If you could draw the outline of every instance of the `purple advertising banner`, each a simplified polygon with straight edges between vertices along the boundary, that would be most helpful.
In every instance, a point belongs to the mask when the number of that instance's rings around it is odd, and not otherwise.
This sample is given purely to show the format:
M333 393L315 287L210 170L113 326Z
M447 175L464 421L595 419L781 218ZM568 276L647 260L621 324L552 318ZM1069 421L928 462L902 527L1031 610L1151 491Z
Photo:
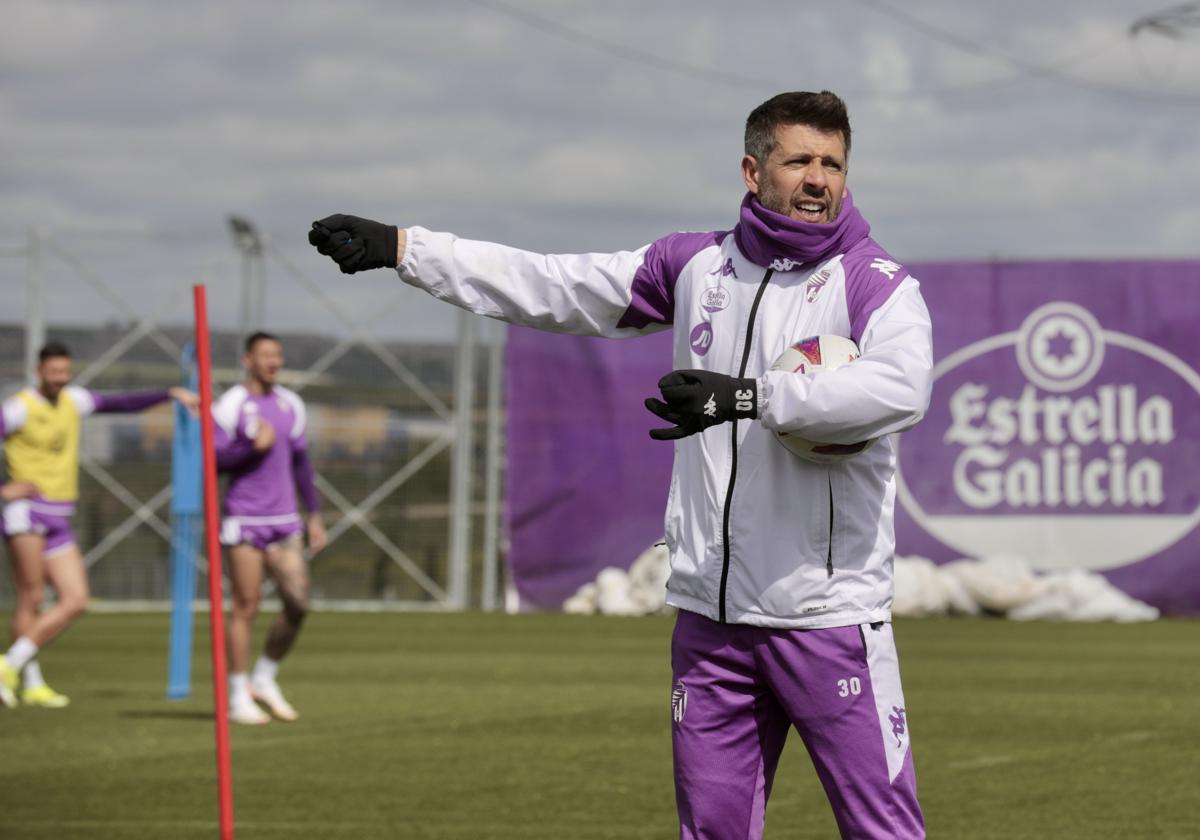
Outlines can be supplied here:
M673 453L672 444L649 439L648 430L656 419L642 405L644 398L657 394L656 382L671 369L671 335L668 331L625 341L557 335L513 326L506 342L506 510L510 570L523 606L554 609L606 566L628 568L640 553L661 538Z
M929 414L920 425L898 437L897 551L943 562L965 556L1015 555L1041 570L1083 569L1102 573L1126 592L1173 614L1200 613L1200 261L925 264L914 268L933 318L936 362L934 392ZM513 329L508 346L508 524L511 541L510 567L523 604L553 609L606 565L626 566L661 534L672 447L647 438L654 419L641 405L671 364L668 333L621 342L574 338Z

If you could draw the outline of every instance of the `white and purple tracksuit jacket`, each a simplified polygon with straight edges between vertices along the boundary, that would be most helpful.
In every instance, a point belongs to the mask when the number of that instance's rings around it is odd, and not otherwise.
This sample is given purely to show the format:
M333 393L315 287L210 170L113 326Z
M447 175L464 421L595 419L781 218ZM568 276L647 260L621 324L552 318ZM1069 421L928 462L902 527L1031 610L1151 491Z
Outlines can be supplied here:
M919 421L929 405L933 366L930 319L916 280L869 237L870 227L847 195L838 218L830 224L803 223L769 211L748 194L733 231L670 234L638 250L607 254L543 255L410 226L398 272L404 281L472 312L548 331L625 338L673 327L675 369L698 368L758 380L758 420L718 425L677 442L664 528L671 558L667 603L718 621L781 628L833 627L889 620L893 591L895 453L888 440L841 464L817 465L795 457L774 440L773 431L789 431L820 442L849 444L902 431ZM823 333L850 337L863 353L853 364L815 376L768 370L776 358L794 341Z

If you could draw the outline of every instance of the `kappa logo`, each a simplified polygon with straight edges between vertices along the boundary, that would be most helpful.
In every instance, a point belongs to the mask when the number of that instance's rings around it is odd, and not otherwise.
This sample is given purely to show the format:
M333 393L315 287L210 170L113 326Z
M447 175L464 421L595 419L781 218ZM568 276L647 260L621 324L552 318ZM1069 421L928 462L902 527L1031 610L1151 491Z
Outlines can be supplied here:
M704 414L712 417L716 417L717 411L717 407L715 401L715 391L708 399L704 406Z
M733 266L732 259L728 257L725 262L717 269L708 273L711 276L726 277L731 276L736 279L738 276Z
M682 681L678 681L672 691L671 698L672 714L673 720L677 723L681 722L686 714L687 704L687 690L685 685Z
M888 720L892 725L892 733L897 739L897 747L902 746L902 737L906 731L906 716L904 708L893 706L893 714L888 716Z
M803 265L803 263L789 258L780 257L773 260L769 266L773 270L781 272L787 272Z
M806 301L810 303L814 302L819 294L821 289L827 284L831 276L831 272L827 269L823 269L810 278L806 287Z
M881 258L875 258L869 267L878 271L885 275L890 279L895 280L895 274L902 268L899 264L889 260Z

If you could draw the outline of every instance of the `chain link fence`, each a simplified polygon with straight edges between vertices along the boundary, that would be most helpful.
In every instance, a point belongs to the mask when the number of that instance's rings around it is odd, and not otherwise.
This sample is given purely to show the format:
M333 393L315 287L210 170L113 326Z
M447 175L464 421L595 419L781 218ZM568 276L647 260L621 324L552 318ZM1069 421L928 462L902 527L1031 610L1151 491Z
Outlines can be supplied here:
M6 291L0 326L0 398L28 383L37 350L49 338L63 341L74 353L77 384L104 392L164 387L182 382L181 355L192 336L191 285L204 282L208 288L216 394L239 381L242 338L263 328L281 337L287 362L281 382L299 393L308 405L310 450L330 542L311 562L314 601L330 609L495 607L499 540L499 381L503 331L408 288L389 271L345 278L301 248L281 248L243 219L230 220L234 236L115 231L34 230L24 242L0 242L0 281ZM74 523L97 607L143 605L169 599L170 468L173 413L166 403L136 415L94 415L85 421L81 441L80 498ZM0 607L13 603L8 574L0 576Z

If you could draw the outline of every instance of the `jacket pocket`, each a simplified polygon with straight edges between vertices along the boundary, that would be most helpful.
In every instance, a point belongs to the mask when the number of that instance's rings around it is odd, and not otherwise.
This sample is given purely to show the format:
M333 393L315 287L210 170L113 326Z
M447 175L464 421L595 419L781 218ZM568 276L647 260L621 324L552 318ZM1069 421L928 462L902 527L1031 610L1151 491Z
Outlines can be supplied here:
M832 470L827 470L828 494L828 525L826 547L826 569L828 578L834 575L834 540L835 518L835 504L833 486Z

